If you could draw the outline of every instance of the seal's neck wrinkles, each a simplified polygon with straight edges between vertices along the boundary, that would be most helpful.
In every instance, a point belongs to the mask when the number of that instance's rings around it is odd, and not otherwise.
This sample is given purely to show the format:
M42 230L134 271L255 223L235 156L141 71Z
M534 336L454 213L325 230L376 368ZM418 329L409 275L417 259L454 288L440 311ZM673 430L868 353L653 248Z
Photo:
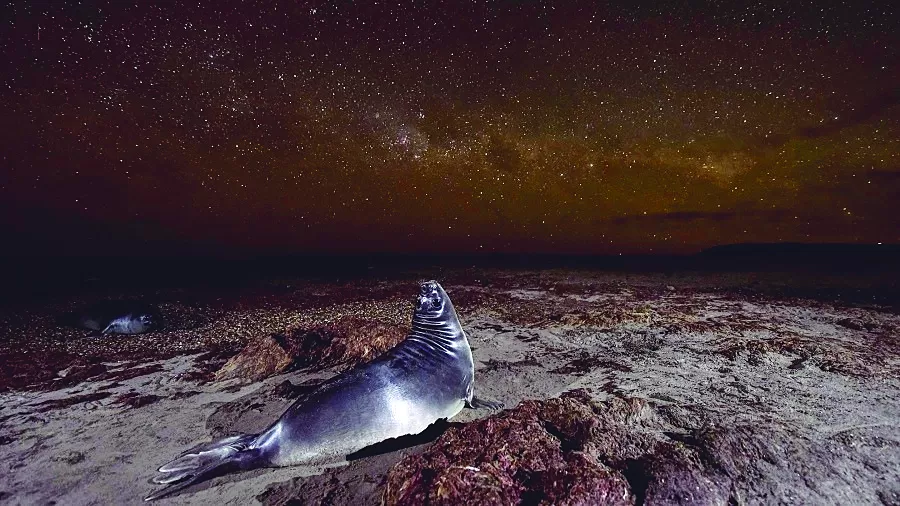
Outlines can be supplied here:
M419 330L430 333L442 333L444 332L459 333L461 326L455 311L449 301L445 301L443 310L439 313L434 314L428 313L415 312L413 316L412 327L413 331Z
M467 342L454 308L449 298L440 285L432 281L422 285L420 298L417 309L413 314L412 328L408 337L411 343L418 342L452 354Z

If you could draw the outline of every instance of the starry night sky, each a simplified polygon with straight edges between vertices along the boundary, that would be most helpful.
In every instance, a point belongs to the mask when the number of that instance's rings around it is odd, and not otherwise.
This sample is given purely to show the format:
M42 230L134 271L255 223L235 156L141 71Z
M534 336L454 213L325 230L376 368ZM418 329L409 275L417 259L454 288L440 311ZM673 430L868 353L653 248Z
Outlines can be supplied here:
M216 2L56 3L16 2L0 8L4 65L0 77L0 165L0 231L14 243L8 251L70 253L119 253L192 249L261 252L478 252L683 253L722 243L779 241L882 243L900 242L900 15L896 3L770 2L624 2L620 7L598 1Z

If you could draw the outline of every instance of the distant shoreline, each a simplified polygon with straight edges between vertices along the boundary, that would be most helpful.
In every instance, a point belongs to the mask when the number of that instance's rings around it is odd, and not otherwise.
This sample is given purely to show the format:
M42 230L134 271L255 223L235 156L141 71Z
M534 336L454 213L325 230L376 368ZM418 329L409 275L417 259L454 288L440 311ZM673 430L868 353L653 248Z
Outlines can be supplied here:
M3 281L0 291L0 301L91 289L138 289L191 285L240 285L249 281L286 277L328 280L389 277L402 272L420 272L428 276L438 276L444 269L504 269L521 270L571 269L600 271L645 272L819 272L835 275L855 273L885 273L889 279L900 272L900 244L821 244L782 243L778 244L737 244L717 246L692 255L582 255L489 253L485 254L285 254L216 256L212 255L143 255L111 254L103 256L2 256L0 271Z

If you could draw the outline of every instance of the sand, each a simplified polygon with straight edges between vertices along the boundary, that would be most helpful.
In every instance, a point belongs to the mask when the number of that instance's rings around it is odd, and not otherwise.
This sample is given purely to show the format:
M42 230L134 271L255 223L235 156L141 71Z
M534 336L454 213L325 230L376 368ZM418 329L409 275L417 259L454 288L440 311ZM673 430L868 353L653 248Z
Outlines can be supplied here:
M638 397L665 420L672 432L689 431L710 423L723 427L744 427L783 438L791 462L756 467L754 483L732 485L731 500L741 503L900 504L900 317L894 304L873 302L853 286L869 286L871 280L813 276L797 281L778 274L630 274L556 270L535 272L462 270L438 274L457 307L476 359L476 393L513 409L525 399L544 400L582 388L598 403ZM154 293L173 326L144 336L99 336L55 326L53 315L80 303L129 293L80 294L4 309L3 359L17 364L0 393L0 501L4 504L136 504L159 487L150 482L156 468L189 447L227 434L258 431L276 419L291 402L277 387L286 380L296 384L329 377L348 365L309 367L250 383L209 381L211 373L253 337L355 317L395 325L408 325L417 280L424 273L409 273L382 279L329 283L276 279L219 294L172 290ZM426 451L444 427L424 437L310 477L290 468L257 470L214 478L160 502L164 504L285 504L292 500L316 504L380 504L386 475L403 457ZM495 415L489 409L465 410L452 420L454 426ZM859 295L852 300L834 300L836 288Z

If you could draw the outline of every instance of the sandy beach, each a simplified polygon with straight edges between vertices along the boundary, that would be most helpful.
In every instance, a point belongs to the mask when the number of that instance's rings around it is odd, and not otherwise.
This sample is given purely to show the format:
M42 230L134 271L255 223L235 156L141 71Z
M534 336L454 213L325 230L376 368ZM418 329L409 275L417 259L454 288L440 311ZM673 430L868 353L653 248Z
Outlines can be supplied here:
M153 294L167 323L161 330L137 336L101 336L55 324L59 313L95 300L148 294L89 292L12 305L0 311L0 356L4 364L0 394L0 496L1 504L136 504L159 487L150 482L157 467L192 446L225 435L263 430L297 397L322 380L373 357L408 328L417 280L437 276L454 302L476 358L476 394L503 402L504 410L468 409L419 437L356 455L348 465L308 477L292 468L258 470L216 477L163 500L159 504L409 504L498 503L751 504L900 504L900 317L897 305L872 299L853 287L877 287L878 280L810 275L798 280L778 273L620 273L560 270L528 271L460 269L435 273L419 272L332 282L277 278L230 290L166 289ZM280 371L257 378L216 379L216 372L248 344L271 335L295 336L305 353ZM481 449L461 448L477 430ZM385 337L370 343L361 328ZM301 342L309 335L327 336L315 344Z

